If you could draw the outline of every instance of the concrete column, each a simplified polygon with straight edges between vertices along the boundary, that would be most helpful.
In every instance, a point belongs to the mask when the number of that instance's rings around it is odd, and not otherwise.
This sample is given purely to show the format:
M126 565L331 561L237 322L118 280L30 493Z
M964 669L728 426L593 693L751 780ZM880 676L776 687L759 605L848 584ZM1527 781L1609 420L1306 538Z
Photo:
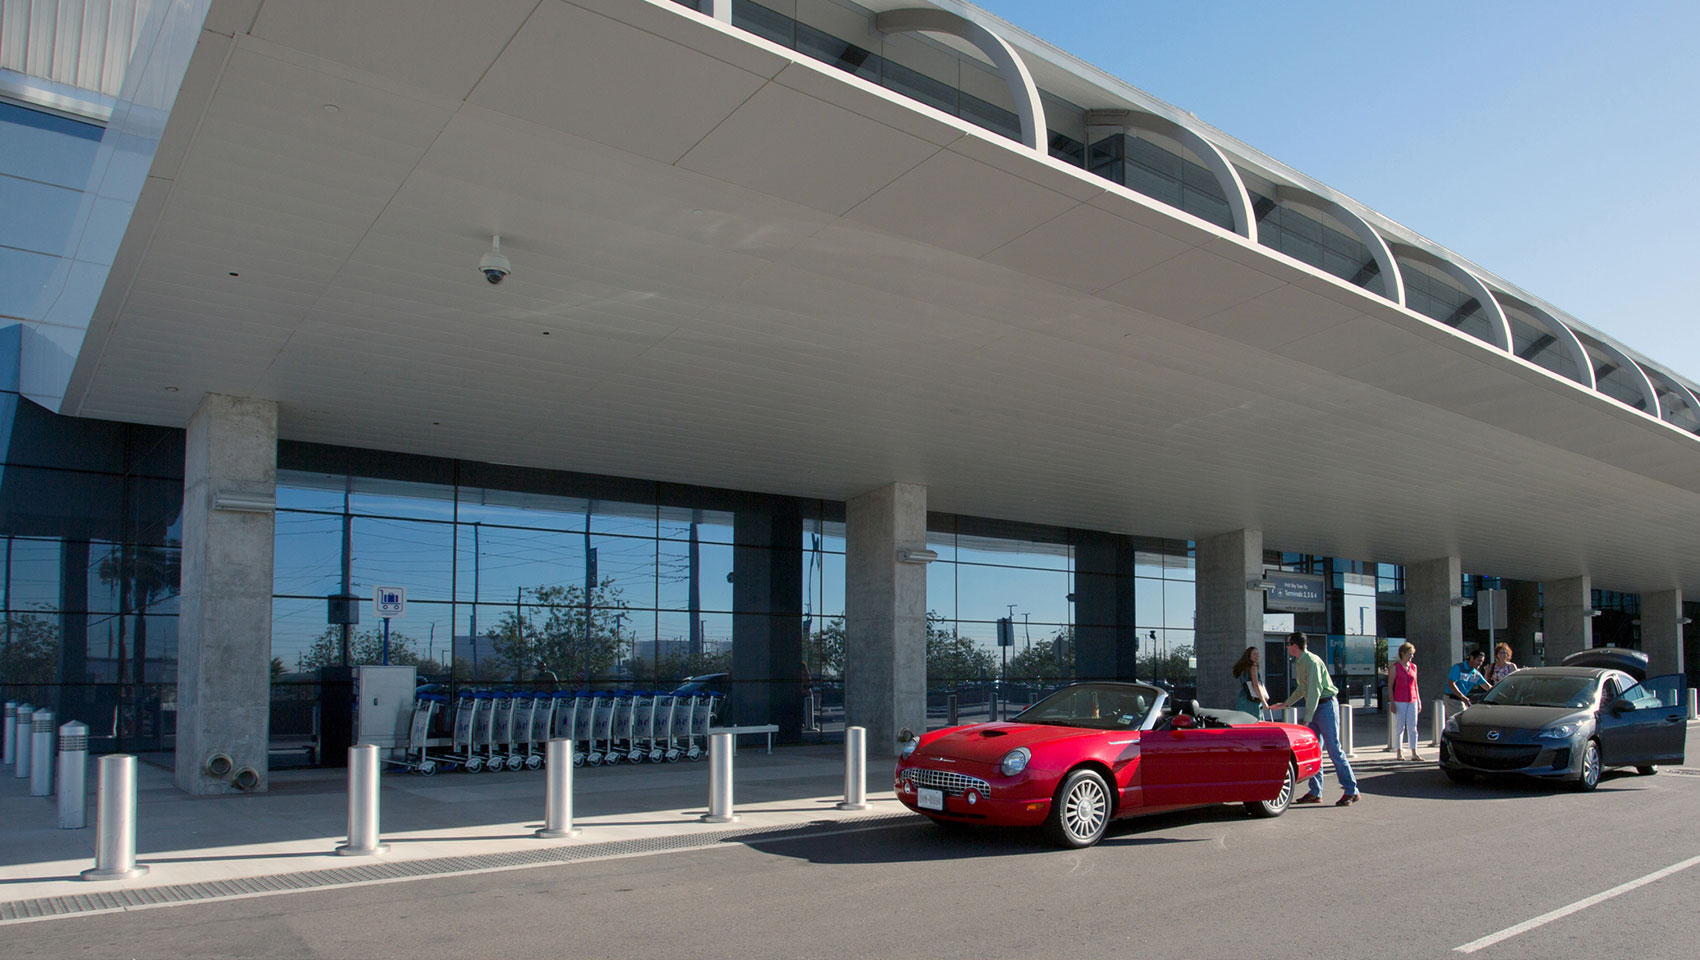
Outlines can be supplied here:
M1683 616L1682 590L1677 589L1642 593L1641 598L1641 648L1649 657L1649 671L1651 676L1685 672L1684 647L1684 627L1678 620Z
M1504 582L1507 592L1507 633L1503 639L1513 647L1513 660L1521 666L1540 666L1545 664L1536 652L1535 634L1541 631L1540 591L1538 582L1508 580ZM1491 651L1488 662L1492 662Z
M231 791L231 777L211 778L202 771L207 758L218 752L231 756L235 769L251 768L259 774L258 790L266 789L274 543L277 411L275 402L208 394L188 422L186 441L179 631L175 781L179 788L197 796Z
M895 756L898 732L906 726L917 732L925 731L926 681L926 563L901 561L899 552L926 549L926 487L917 484L895 483L851 499L847 504L845 698L846 724L866 727L869 751L873 758Z
M1545 663L1549 665L1558 665L1569 654L1593 647L1593 619L1587 615L1592 603L1591 577L1585 575L1562 580L1546 581L1542 585Z
M1445 557L1411 564L1406 567L1406 611L1408 640L1416 647L1414 661L1417 665L1421 699L1426 704L1445 694L1449 669L1461 659L1463 649L1462 608L1453 603L1460 596L1461 564L1459 557Z
M1248 588L1247 582L1261 579L1263 572L1263 539L1261 530L1239 530L1197 540L1197 612L1195 642L1199 703L1209 707L1230 708L1237 702L1232 667L1248 645L1263 646L1263 591Z

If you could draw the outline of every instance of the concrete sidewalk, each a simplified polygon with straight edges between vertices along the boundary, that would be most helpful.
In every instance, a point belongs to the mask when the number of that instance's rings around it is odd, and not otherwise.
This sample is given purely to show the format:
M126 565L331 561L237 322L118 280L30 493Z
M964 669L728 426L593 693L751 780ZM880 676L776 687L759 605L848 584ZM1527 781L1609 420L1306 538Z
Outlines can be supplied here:
M342 770L274 771L268 793L193 799L174 788L170 771L148 763L139 763L137 859L152 871L134 881L82 881L77 874L93 865L95 841L94 762L90 759L88 826L80 830L57 830L56 799L28 796L28 779L14 779L10 767L0 768L0 903L324 870L363 863L434 860L618 841L667 840L669 845L690 846L694 836L709 844L730 829L698 820L707 810L710 770L707 762L574 769L575 824L583 833L573 840L539 840L531 834L543 824L545 780L542 771L419 776L385 772L381 789L382 839L392 846L383 857L341 857L333 849L346 840L346 777ZM772 755L747 747L738 750L734 780L737 830L832 827L905 812L890 789L890 764L869 760L869 811L842 811L844 752L840 746L779 747Z

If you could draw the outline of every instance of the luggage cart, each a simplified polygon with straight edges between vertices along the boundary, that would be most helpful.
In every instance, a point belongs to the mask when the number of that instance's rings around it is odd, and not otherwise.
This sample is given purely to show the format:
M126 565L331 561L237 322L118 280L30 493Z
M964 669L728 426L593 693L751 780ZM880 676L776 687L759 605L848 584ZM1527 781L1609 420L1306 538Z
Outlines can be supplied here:
M697 696L691 712L691 730L685 757L693 762L699 760L707 755L707 745L708 731L717 712L722 695L713 693L707 693Z
M650 759L653 744L656 695L652 692L637 692L632 699L632 714L629 747L627 759L634 764Z
M567 739L574 742L568 753L577 753L577 747L575 735L576 694L565 691L557 691L550 696L553 702L549 727L549 737Z
M523 759L513 752L514 721L518 702L513 692L501 691L494 694L495 709L491 751L495 770L519 770L523 765Z
M551 693L534 693L527 740L529 746L524 760L528 769L536 770L543 766L545 745L552 735L554 711L557 701Z
M611 755L612 749L612 735L615 701L612 694L605 692L597 692L594 696L592 707L591 727L589 741L588 764L593 767L600 766L607 756L604 749Z
M671 745L671 735L673 712L677 697L671 694L657 692L654 696L654 702L649 745L649 763L661 763L665 761Z
M518 770L527 765L531 753L529 740L531 719L535 710L536 700L532 693L524 692L515 692L509 695L513 701L509 741L506 754L506 762L509 770Z
M427 756L427 743L436 714L446 701L444 696L436 694L417 694L410 722L408 743L401 760L384 758L385 763L401 767L409 772L426 776L434 775L437 771L437 761Z
M491 773L505 768L505 761L496 754L499 731L503 728L498 715L502 712L502 702L494 693L483 691L474 695L480 702L480 715L474 731L474 745L481 758L483 770Z
M475 745L477 734L483 723L483 713L488 706L471 691L462 691L456 700L452 731L452 752L436 759L457 765L472 773L480 772L484 762Z
M667 748L664 758L669 764L681 760L690 745L692 724L696 702L699 698L695 695L683 696L674 695L668 734Z
M633 709L635 698L631 691L619 691L613 699L614 704L609 743L609 748L604 757L604 763L611 765L619 764L629 758L632 740Z
M574 694L573 723L568 735L574 742L573 762L575 766L584 766L593 747L592 736L594 725L595 699L588 691L579 691Z

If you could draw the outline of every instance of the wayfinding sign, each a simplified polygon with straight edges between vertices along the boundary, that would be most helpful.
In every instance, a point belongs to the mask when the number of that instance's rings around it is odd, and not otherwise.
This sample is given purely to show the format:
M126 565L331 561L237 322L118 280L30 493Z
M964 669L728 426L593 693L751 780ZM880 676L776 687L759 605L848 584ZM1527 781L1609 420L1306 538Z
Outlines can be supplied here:
M375 588L373 604L376 616L383 619L404 618L406 608L406 588L397 586L381 586Z
M1264 578L1270 585L1265 593L1266 609L1272 611L1295 612L1320 612L1326 610L1325 596L1322 575L1302 574L1275 571L1264 573Z

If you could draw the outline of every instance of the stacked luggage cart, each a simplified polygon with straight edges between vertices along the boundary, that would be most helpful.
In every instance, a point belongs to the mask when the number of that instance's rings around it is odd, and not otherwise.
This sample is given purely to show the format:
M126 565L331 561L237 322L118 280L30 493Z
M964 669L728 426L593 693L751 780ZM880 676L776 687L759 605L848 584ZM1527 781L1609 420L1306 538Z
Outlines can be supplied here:
M725 696L712 692L685 694L624 691L535 692L464 690L452 699L440 693L420 693L414 705L408 746L402 758L388 762L426 777L442 770L488 771L540 769L547 740L561 738L573 740L573 765L588 766L696 761L706 757L708 730L721 711Z

